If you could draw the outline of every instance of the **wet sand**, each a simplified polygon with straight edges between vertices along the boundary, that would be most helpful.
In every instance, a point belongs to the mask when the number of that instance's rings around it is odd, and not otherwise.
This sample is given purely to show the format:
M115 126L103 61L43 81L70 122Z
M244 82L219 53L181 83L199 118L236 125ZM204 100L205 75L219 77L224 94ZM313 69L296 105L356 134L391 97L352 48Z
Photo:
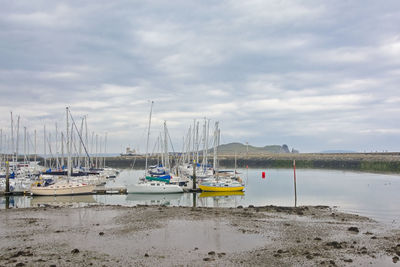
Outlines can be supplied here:
M270 206L265 207L231 208L204 208L149 206L126 207L116 206L90 206L81 208L49 207L2 210L0 214L0 266L170 266L309 266L313 265L328 266L358 266L362 265L395 266L400 263L394 264L400 255L400 230L357 215L345 214L324 206L291 208Z

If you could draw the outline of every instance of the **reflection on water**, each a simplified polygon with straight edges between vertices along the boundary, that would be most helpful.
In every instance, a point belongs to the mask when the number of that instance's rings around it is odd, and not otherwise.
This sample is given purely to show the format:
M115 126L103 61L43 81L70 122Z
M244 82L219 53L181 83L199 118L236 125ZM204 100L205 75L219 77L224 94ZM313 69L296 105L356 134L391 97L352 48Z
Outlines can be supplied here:
M237 207L244 199L244 192L203 192L198 195L199 201L199 206L206 207Z
M77 206L77 204L92 204L97 203L93 196L94 195L75 195L73 196L35 196L31 198L31 207L50 206Z
M182 195L181 193L176 193L178 194L127 194L126 196L126 200L130 202L134 202L131 204L154 205L171 205L174 201L178 201L180 200Z
M367 216L377 220L400 225L400 195L398 191L400 187L400 177L396 175L390 175L343 171L298 169L296 173L297 179L297 205L320 205L337 206L339 210ZM293 169L273 169L263 170L251 169L247 171L242 169L242 178L247 182L245 192L228 193L222 192L206 192L199 194L187 193L183 194L153 195L139 195L135 194L119 195L74 196L62 202L73 203L93 203L132 206L140 204L152 205L215 207L229 207L253 205L257 206L268 205L293 206L295 202L293 180ZM60 201L58 196L56 200L52 197L42 200L36 197L22 196L13 196L8 198L0 197L0 208L4 209L7 205L11 208L37 206L41 201L47 203ZM123 186L136 183L144 171L126 170L121 172L120 177L108 181L106 186L111 187ZM265 170L266 178L262 179L261 174ZM86 200L80 197L89 197Z
M0 197L0 209L17 208L21 208L30 207L30 197L24 196L4 196Z
M229 192L204 192L200 193L199 197L201 198L206 197L222 197L238 195L240 196L244 196L244 192L242 191L233 191Z

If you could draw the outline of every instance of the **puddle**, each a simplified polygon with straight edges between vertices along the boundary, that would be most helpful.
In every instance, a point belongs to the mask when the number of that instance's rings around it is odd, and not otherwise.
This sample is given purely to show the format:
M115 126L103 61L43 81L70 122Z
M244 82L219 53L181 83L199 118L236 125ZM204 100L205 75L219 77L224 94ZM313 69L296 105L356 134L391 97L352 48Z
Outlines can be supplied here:
M232 252L237 252L249 250L259 247L266 244L266 242L261 235L253 234L245 234L241 233L223 221L215 220L190 221L182 220L174 220L169 222L164 228L153 230L148 233L150 235L143 236L139 239L146 242L146 247L150 250L153 246L164 250L171 249L188 250L193 249L196 247L201 251L207 251L214 250Z
M142 257L147 253L149 255L162 255L161 257L169 257L169 255L176 255L176 250L185 255L185 259L195 259L206 256L208 252L213 251L219 253L223 252L227 253L247 251L262 247L271 242L260 234L245 234L238 231L224 221L216 220L201 220L197 221L181 220L172 220L165 223L162 228L136 232L127 233L126 235L113 235L107 236L107 231L104 236L100 236L96 233L91 233L87 235L69 239L73 240L73 245L87 249L99 251L128 261L133 258Z

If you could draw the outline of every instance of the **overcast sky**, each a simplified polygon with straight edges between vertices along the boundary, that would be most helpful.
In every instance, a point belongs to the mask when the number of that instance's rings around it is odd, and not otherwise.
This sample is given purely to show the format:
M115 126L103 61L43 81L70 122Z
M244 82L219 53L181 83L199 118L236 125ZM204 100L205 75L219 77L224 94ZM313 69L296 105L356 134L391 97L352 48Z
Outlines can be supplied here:
M10 111L21 116L21 127L26 126L30 132L37 128L42 135L43 123L52 131L56 122L65 129L65 107L69 105L76 120L87 113L89 129L99 134L108 133L109 151L119 152L129 144L144 151L150 99L154 101L152 133L153 140L162 128L162 123L166 119L176 151L182 147L182 139L193 119L208 118L220 122L222 143L247 141L253 145L285 144L303 152L317 152L322 150L341 149L364 151L400 151L400 1L287 1L283 0L227 1L70 1L0 1L0 128L9 135L10 129Z

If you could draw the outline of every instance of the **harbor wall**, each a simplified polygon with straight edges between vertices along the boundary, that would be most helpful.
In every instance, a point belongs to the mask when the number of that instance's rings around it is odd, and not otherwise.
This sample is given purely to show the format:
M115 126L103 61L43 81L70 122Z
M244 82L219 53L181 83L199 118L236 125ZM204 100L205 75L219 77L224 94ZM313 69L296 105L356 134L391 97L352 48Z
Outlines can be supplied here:
M371 172L394 173L400 173L400 153L360 153L338 154L331 154L305 153L295 154L285 153L283 154L255 154L253 155L239 154L236 160L238 168L246 168L247 165L250 168L292 168L295 159L297 168L350 170ZM135 156L128 156L106 157L106 166L117 168L124 168L143 169L145 165L145 158L142 154ZM218 156L220 168L234 168L235 164L235 156L228 154ZM154 165L158 163L158 157L149 157L148 161L148 165ZM169 156L172 161L172 165L177 161L177 157ZM37 158L43 165L43 158L39 157ZM212 163L212 157L209 157L209 163ZM23 161L23 158L19 158L19 161Z
M400 153L353 153L351 154L279 154L257 155L239 155L236 160L238 168L246 168L247 165L250 168L292 168L294 159L296 162L296 168L324 169L351 170L358 171L392 173L400 173ZM133 168L137 169L144 168L145 160L144 156L137 156L135 157L114 157L106 158L106 165L111 167L122 168ZM221 155L219 158L219 164L221 168L234 168L235 164L235 155ZM149 165L157 164L157 158L149 158ZM177 160L171 157L174 163ZM212 163L212 158L208 161Z

